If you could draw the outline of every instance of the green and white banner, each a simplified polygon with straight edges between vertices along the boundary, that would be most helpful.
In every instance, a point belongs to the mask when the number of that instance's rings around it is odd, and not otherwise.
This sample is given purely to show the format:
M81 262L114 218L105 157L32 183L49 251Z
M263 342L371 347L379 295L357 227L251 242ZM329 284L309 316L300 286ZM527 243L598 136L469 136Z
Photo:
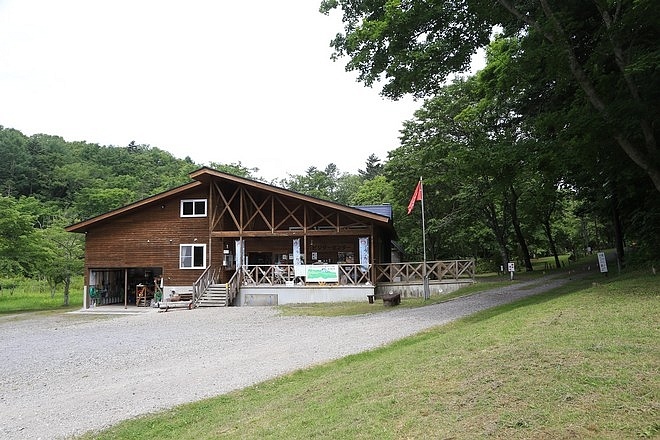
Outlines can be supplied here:
M339 265L323 264L321 265L306 265L307 269L306 282L338 282L339 278Z

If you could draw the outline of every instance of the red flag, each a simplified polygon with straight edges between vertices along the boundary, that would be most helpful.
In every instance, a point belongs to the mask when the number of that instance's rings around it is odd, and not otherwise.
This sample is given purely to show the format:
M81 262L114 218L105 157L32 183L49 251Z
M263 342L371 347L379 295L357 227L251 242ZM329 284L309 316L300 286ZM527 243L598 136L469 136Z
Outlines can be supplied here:
M417 201L421 201L423 197L422 181L420 180L418 183L414 192L408 206L408 212L407 210L408 215L410 215Z

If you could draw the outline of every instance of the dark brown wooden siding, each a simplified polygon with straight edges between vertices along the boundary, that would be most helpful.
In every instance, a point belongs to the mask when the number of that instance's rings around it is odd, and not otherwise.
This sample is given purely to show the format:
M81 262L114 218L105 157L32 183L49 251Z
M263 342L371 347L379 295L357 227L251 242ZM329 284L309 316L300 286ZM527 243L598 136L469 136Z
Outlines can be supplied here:
M180 218L180 199L206 199L208 194L203 188L198 188L193 191L143 207L135 212L116 218L111 222L105 222L89 230L86 235L86 254L85 259L87 269L94 268L162 267L166 285L190 285L203 273L202 269L179 269L179 254L180 244L207 244L207 264L209 264L209 217Z

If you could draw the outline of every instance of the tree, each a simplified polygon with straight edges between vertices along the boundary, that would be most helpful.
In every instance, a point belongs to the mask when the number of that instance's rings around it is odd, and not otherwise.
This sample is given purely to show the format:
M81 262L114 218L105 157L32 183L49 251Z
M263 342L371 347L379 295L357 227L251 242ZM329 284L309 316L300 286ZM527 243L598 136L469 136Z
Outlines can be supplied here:
M0 160L2 164L0 168L0 195L17 197L22 194L26 195L29 191L30 183L28 178L30 167L30 159L27 148L27 140L23 134L16 130L5 128L0 125Z
M355 196L360 190L364 183L361 177L355 174L344 173L340 173L337 182L332 201L346 205L352 205L359 204L354 202Z
M6 274L26 275L30 273L34 264L33 254L34 248L34 227L36 216L29 207L35 199L25 198L19 200L9 197L0 197L0 240L0 269Z
M323 171L313 166L308 168L305 175L289 175L288 179L283 179L280 183L284 188L304 194L322 199L335 201L338 182L340 177L340 173L337 167L334 163L329 163Z
M365 180L371 180L383 173L384 166L379 158L375 154L371 154L367 159L365 167L365 170L358 169L358 173L361 178Z
M101 187L89 187L81 189L76 196L75 205L76 210L80 218L90 218L120 207L124 206L138 199L135 193L129 189L118 187L111 187L107 188L104 181Z
M660 83L657 67L660 62L660 51L657 46L660 36L660 10L653 0L594 0L590 2L576 2L565 0L551 3L547 0L514 2L510 0L423 1L361 0L323 0L320 9L323 14L340 7L343 15L344 32L337 35L331 44L334 48L333 58L350 57L345 69L358 72L358 80L369 86L383 78L387 81L382 90L383 95L394 98L410 93L418 97L430 96L437 92L451 73L466 71L471 55L487 44L493 28L501 29L504 36L520 39L523 49L517 61L523 64L527 56L536 57L542 54L543 64L539 65L547 83L556 82L569 78L581 90L578 98L588 103L607 127L607 132L619 147L652 181L656 191L660 192L660 154L657 147Z
M427 254L432 258L446 258L473 255L481 248L487 248L493 241L492 237L487 238L489 245L484 245L482 229L484 214L488 212L483 203L496 201L495 194L484 193L491 185L483 185L487 180L472 178L472 174L464 176L462 159L454 154L459 149L468 153L464 148L472 142L471 135L461 127L456 118L474 100L468 92L473 83L458 82L442 89L434 99L429 99L415 114L414 120L405 121L401 138L401 146L389 153L389 160L385 166L385 175L392 184L396 200L394 207L396 225L406 252L413 257L421 256L422 246L421 226L419 216L407 215L405 208L420 176L424 176L424 184L427 243ZM497 214L503 212L491 204L492 210ZM508 239L508 234L503 234L502 239ZM508 259L508 249L503 252Z
M391 182L383 175L378 175L369 180L365 180L360 186L356 192L351 195L350 202L351 205L388 204L392 204L395 200L393 187Z
M223 172L237 176L251 179L255 179L259 180L256 176L259 170L258 168L246 168L240 161L237 163L225 164L213 162L210 163L210 167L219 171Z
M51 290L51 297L54 296L55 289L59 283L64 283L64 305L68 305L71 281L72 276L80 274L83 270L84 238L79 234L73 234L66 232L63 228L72 221L62 216L53 221L47 228L39 230L40 239L42 250L39 265L39 273L45 277Z

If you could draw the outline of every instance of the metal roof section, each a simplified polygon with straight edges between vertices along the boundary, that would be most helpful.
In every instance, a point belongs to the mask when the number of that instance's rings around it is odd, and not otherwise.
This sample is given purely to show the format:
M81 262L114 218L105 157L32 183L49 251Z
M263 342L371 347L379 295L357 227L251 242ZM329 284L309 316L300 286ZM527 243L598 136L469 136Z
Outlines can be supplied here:
M391 220L393 216L393 212L391 204L381 204L379 205L357 205L353 206L354 208L366 211L372 213L387 217Z

